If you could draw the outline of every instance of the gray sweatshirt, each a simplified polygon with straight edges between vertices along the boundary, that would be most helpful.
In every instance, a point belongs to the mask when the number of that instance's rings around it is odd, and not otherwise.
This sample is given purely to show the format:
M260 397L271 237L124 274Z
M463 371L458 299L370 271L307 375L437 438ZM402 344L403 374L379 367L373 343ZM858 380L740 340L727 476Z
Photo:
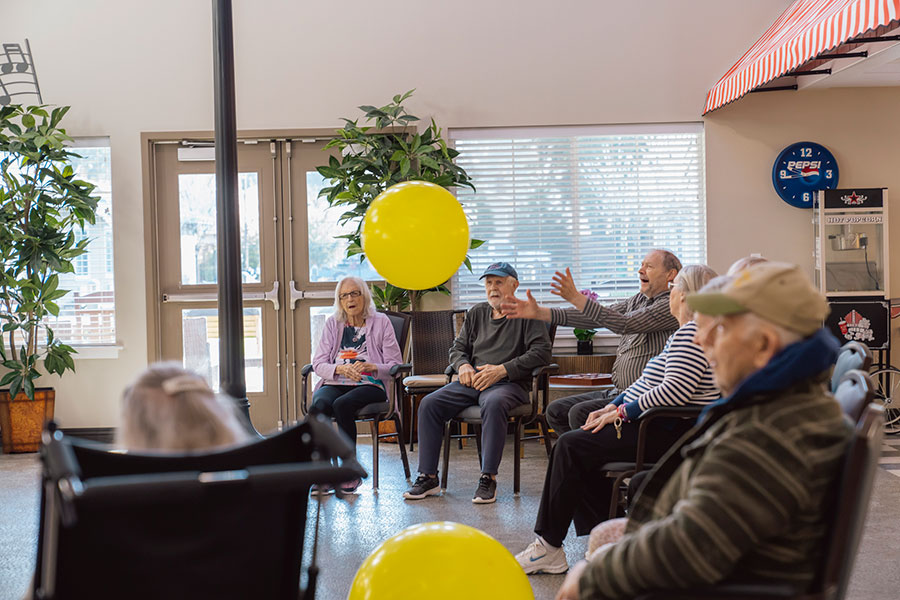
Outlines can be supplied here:
M521 319L492 318L492 310L489 303L485 302L472 307L467 313L462 327L450 350L450 363L457 371L462 364L469 364L475 367L487 364L503 365L506 369L509 381L517 383L526 389L530 389L530 377L533 369L549 364L551 356L551 346L547 324L537 320Z

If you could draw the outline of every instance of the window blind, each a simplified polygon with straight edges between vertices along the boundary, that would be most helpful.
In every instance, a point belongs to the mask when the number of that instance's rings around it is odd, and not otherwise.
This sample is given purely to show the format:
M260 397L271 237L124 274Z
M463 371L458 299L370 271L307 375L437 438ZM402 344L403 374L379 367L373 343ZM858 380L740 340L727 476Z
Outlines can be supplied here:
M645 252L656 247L672 250L684 264L706 262L706 234L703 133L701 124L453 130L450 135L459 154L456 162L472 176L476 191L458 188L458 197L470 221L471 236L487 242L470 253L473 273L462 267L452 280L453 305L464 308L484 300L484 287L477 277L493 261L510 261L519 272L521 292L528 288L541 304L566 305L549 291L554 271L570 267L577 286L598 293L601 302L629 297L639 290L638 271Z

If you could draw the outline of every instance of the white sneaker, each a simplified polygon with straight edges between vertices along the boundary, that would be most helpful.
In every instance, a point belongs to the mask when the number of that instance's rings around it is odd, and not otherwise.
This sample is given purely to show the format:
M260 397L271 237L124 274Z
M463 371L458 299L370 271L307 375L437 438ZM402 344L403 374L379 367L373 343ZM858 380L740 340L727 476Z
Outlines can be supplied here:
M565 573L568 569L567 559L563 547L555 548L545 543L543 538L539 537L523 551L516 555L516 559L526 574L544 573L555 574Z

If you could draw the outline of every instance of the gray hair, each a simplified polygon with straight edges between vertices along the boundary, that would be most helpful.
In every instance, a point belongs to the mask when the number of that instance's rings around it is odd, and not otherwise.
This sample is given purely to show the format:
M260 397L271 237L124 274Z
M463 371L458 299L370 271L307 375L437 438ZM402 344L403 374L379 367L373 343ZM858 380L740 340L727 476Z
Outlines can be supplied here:
M741 258L734 262L729 268L727 272L728 275L735 275L744 270L754 265L765 262L769 262L767 258L757 255L749 255Z
M345 283L353 283L361 291L364 308L361 316L366 321L376 310L370 289L364 280L358 277L353 276L349 276L341 279L335 288L334 301L334 310L333 317L340 323L347 323L347 316L342 306L340 298L341 290Z
M657 252L662 254L662 259L663 267L666 271L675 270L680 272L682 268L682 264L675 254L666 249L660 249L658 248L650 250L650 253L655 253Z
M145 451L197 451L235 444L246 440L249 436L239 419L234 403L228 398L217 396L200 376L185 369L176 362L151 364L124 393L119 425L115 443L128 450Z
M686 293L691 293L696 292L711 280L717 276L716 272L710 267L704 264L691 264L682 268L673 280L673 284L678 286Z

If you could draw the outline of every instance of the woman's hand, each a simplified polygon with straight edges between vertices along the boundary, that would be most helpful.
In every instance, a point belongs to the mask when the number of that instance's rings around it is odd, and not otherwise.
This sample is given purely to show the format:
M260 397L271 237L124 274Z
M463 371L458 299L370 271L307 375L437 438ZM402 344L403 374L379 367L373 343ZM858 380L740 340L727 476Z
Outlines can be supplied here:
M556 271L551 284L551 293L555 295L560 296L570 303L578 309L583 310L587 302L587 297L578 291L569 268L566 268L565 273Z
M377 367L374 363L358 361L351 364L351 365L360 375L365 374L373 375L373 376L377 375Z
M591 412L585 424L581 428L582 430L591 431L591 433L597 433L607 425L615 422L618 417L617 407L613 405L607 405L604 409ZM611 406L613 410L606 410Z
M357 382L361 381L362 378L359 372L354 368L352 364L341 364L336 366L335 373L353 381Z

